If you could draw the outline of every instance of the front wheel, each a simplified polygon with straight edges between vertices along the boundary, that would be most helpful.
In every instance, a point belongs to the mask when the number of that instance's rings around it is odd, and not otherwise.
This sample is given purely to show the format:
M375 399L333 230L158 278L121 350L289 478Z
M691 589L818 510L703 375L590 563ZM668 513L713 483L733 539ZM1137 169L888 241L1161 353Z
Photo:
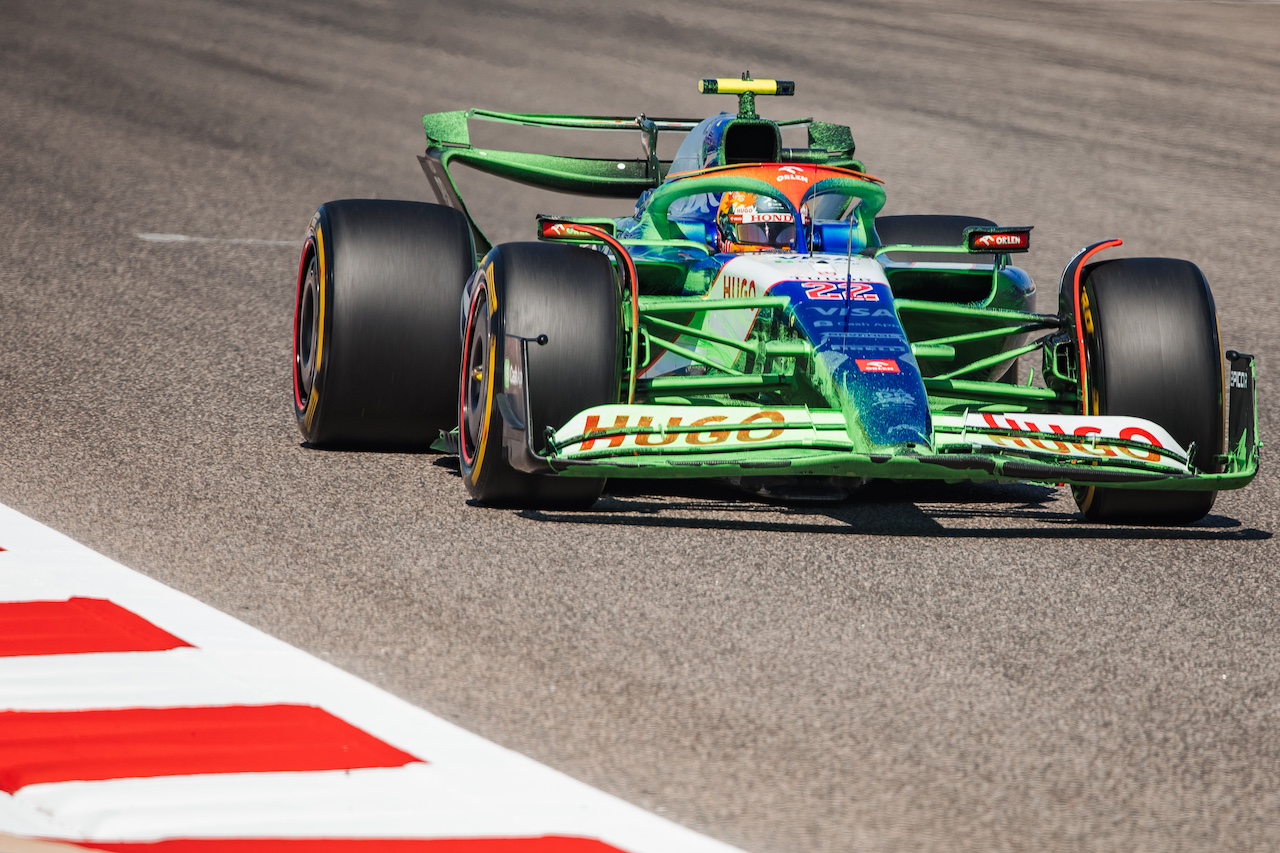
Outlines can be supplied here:
M584 409L618 401L620 385L620 297L611 261L600 252L564 245L516 242L494 248L481 263L481 271L473 284L465 331L458 412L460 470L469 493L479 503L499 506L585 508L595 502L603 490L604 480L528 473L514 469L504 455L504 421L496 400L506 384L507 372L521 369L518 346L507 346L508 341L542 341L528 344L528 359L523 368L530 409L524 426L540 449L546 428L559 428Z
M1089 264L1082 273L1081 314L1086 348L1085 359L1089 391L1083 406L1085 415L1128 415L1147 419L1165 428L1180 445L1193 451L1192 466L1203 474L1220 471L1219 455L1225 452L1223 378L1223 362L1212 295L1201 270L1187 261L1158 258L1125 258ZM1215 491L1162 491L1086 487L1073 490L1079 508L1089 521L1120 524L1183 525L1200 520L1212 509Z

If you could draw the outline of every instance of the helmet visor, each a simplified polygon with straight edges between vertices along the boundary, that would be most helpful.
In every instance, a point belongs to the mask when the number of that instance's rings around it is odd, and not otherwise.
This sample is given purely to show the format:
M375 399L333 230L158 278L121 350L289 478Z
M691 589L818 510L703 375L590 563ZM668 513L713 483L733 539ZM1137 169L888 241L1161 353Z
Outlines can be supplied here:
M740 223L734 223L732 227L735 242L742 245L777 247L790 247L795 235L795 223L789 215L775 214L746 214L741 217L744 221Z

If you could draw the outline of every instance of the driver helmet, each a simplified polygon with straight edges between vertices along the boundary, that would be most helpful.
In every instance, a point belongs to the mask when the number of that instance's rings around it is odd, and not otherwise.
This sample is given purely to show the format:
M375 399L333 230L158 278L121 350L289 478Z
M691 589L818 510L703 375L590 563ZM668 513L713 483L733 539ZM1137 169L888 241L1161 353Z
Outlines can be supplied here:
M721 252L732 253L789 250L795 235L795 223L793 215L784 203L767 195L743 192L728 192L723 195L717 216L718 248Z

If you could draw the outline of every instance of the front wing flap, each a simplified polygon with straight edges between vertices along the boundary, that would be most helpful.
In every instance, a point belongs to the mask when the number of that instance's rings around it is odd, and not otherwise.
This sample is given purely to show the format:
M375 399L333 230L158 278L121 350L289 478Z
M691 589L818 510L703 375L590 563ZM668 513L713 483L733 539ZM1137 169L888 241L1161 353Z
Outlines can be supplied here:
M1029 481L1151 489L1220 490L1243 487L1257 471L1256 447L1228 456L1223 473L1205 474L1195 468L1195 448L1182 448L1162 427L1149 421L1127 417L1092 417L981 412L934 414L934 445L860 446L850 436L841 411L802 407L672 406L638 404L598 406L580 413L549 436L547 453L537 455L553 471L568 476L676 478L782 474L967 481Z

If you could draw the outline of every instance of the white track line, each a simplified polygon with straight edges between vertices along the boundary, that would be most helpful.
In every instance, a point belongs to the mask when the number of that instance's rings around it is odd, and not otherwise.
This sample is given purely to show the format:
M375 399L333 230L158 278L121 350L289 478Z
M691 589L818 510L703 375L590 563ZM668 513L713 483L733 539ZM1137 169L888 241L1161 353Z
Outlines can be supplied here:
M300 246L302 241L291 241L271 240L252 238L227 238L195 236L172 233L138 233L134 236L144 241L155 243L210 243L273 246Z
M195 646L171 651L0 658L0 711L51 711L289 703L314 705L427 762L402 767L329 772L247 773L34 784L0 796L0 833L80 841L146 841L164 838L317 838L321 837L418 838L572 836L598 839L630 853L732 853L736 849L688 830L461 729L197 601L110 560L0 504L0 598L0 602L53 601L76 596L107 599Z

